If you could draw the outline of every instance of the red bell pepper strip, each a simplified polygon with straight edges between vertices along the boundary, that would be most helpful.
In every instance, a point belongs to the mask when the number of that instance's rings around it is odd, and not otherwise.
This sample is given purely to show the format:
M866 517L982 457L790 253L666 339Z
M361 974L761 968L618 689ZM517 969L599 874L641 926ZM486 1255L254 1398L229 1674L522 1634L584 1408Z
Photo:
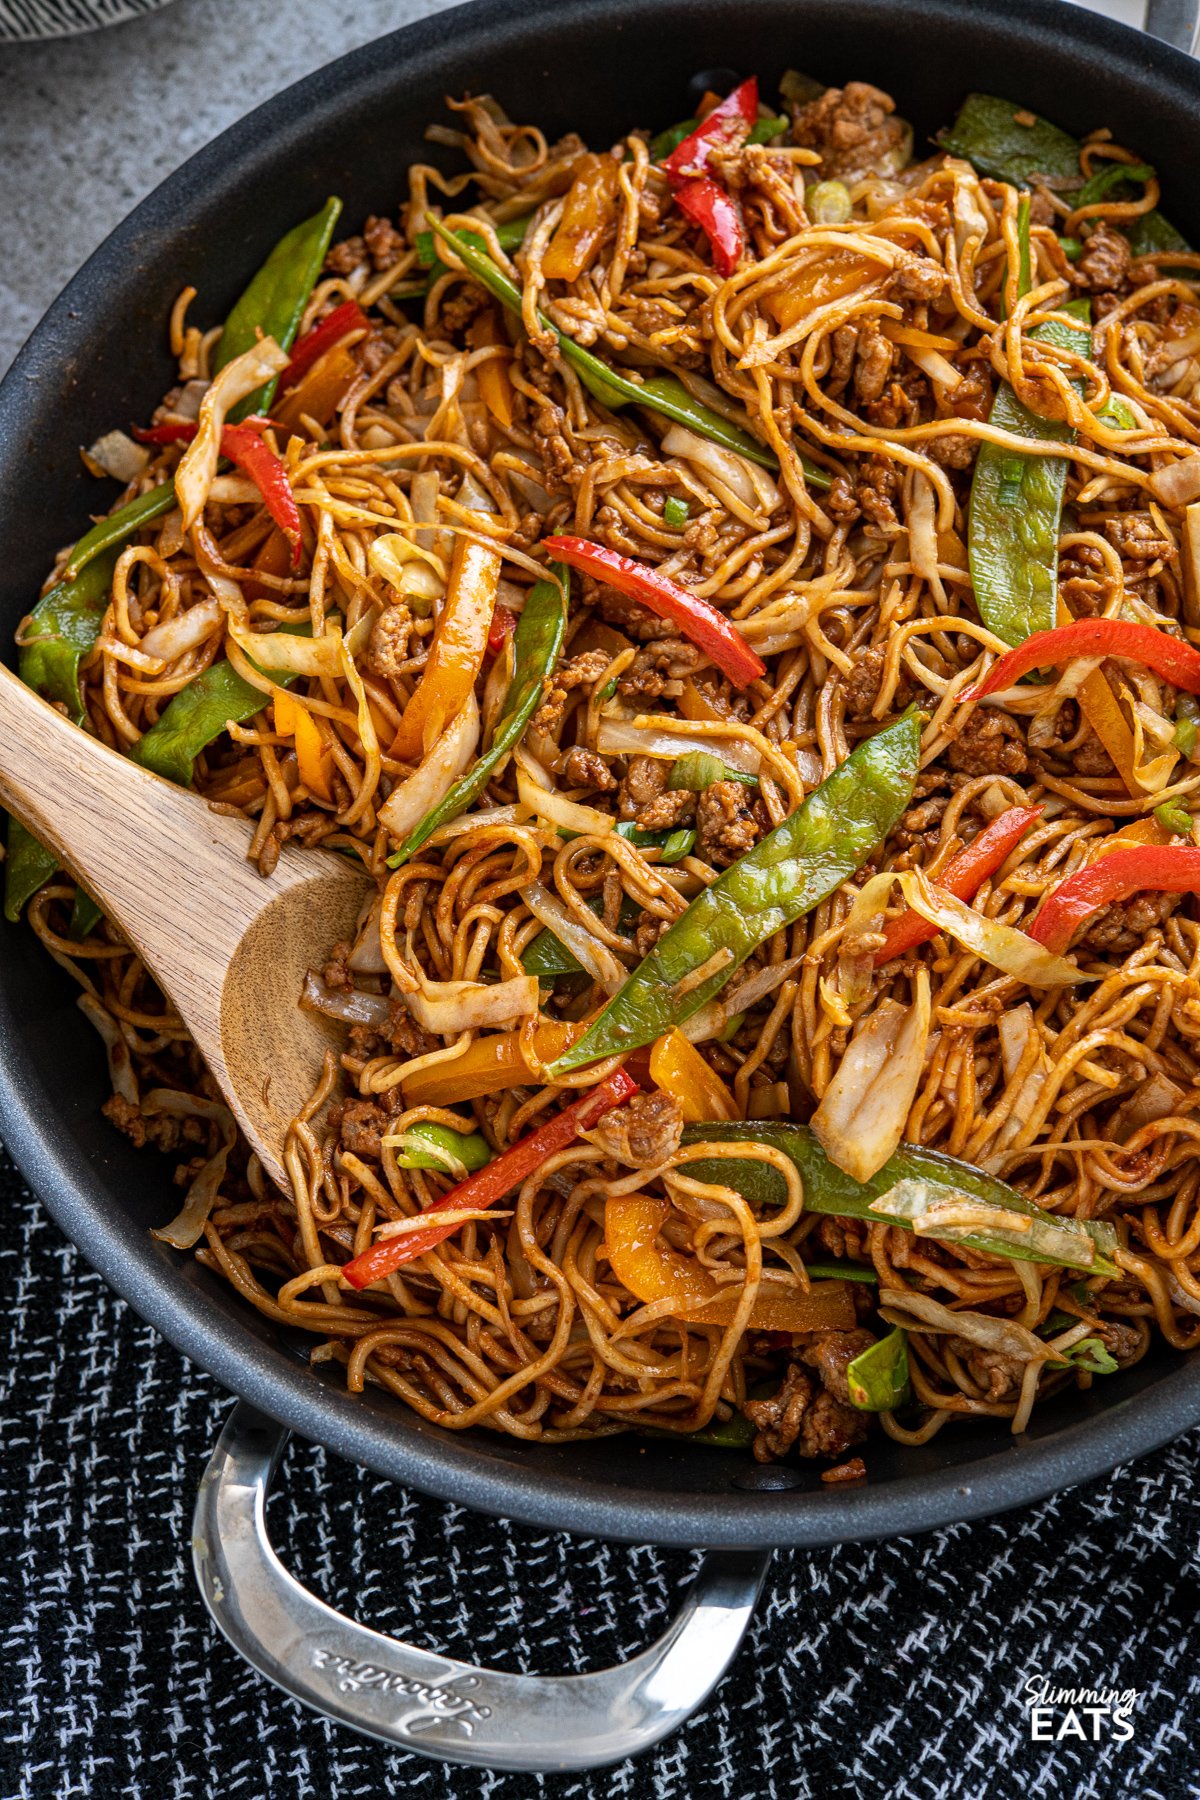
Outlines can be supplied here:
M607 1112L629 1100L639 1090L636 1081L621 1067L604 1081L565 1108L551 1120L518 1142L477 1173L461 1183L427 1209L428 1213L490 1207L520 1186L546 1159L571 1145L583 1131L595 1125ZM355 1289L364 1289L437 1245L459 1228L456 1224L431 1224L427 1229L381 1240L352 1260L341 1270L344 1277Z
M356 301L347 301L334 309L293 346L291 358L279 380L279 391L284 391L293 386L316 361L351 331L369 328L369 320Z
M756 78L751 77L736 88L710 112L691 134L682 140L661 165L672 182L683 181L706 172L713 149L739 145L755 124L758 111L758 94Z
M261 438L260 430L267 420L248 420L240 424L223 426L221 437L221 452L225 458L243 470L258 488L271 517L291 546L293 568L299 568L302 548L302 522L284 464ZM133 435L140 442L151 444L189 442L196 436L197 426L194 422L165 423L149 428L133 427Z
M999 658L980 685L959 695L959 701L982 698L1010 685L1034 668L1064 664L1080 657L1115 657L1138 662L1180 689L1200 695L1200 652L1185 642L1150 625L1124 619L1083 619L1029 636L1022 644Z
M674 199L686 217L704 231L710 245L715 269L723 277L731 276L740 261L745 241L742 220L736 205L727 192L713 178L705 176L683 182L674 187Z
M706 600L644 564L585 539L566 535L544 539L543 547L553 556L640 602L659 617L670 620L740 688L765 674L765 665L734 625Z
M221 434L221 449L224 455L245 473L259 490L270 516L291 545L293 569L299 569L302 549L302 521L285 465L259 434L249 424L225 425Z
M966 903L972 899L985 879L999 868L1027 829L1042 815L1044 807L1010 808L1000 815L947 864L933 884ZM874 960L877 967L934 938L939 928L910 909L884 926L884 944L876 951Z
M1056 955L1065 951L1078 927L1100 908L1141 891L1176 892L1200 892L1200 849L1173 845L1141 845L1125 850L1116 850L1070 875L1048 895L1028 929L1028 935Z
M490 655L496 656L502 653L509 639L515 631L517 622L514 614L505 606L497 604L494 609L487 636L487 650Z

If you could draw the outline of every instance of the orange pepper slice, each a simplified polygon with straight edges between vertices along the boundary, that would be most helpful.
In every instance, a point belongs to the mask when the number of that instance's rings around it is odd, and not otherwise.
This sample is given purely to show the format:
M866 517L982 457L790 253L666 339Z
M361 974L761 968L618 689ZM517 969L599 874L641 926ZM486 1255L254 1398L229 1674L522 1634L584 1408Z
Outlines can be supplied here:
M456 540L445 603L421 679L402 716L391 747L392 757L415 764L465 705L483 664L502 566L500 548L462 537Z
M574 179L565 199L561 218L543 259L543 273L548 279L574 282L589 268L598 251L604 234L615 215L619 165L614 155L589 153L581 157L575 166Z
M416 1071L402 1083L406 1104L438 1106L478 1098L533 1081L536 1077L522 1053L522 1032L515 1030L476 1039L461 1056ZM547 1022L537 1025L533 1034L534 1053L543 1064L563 1053L582 1035L586 1024Z
M731 1324L742 1294L739 1285L719 1282L702 1264L665 1243L660 1235L670 1209L667 1200L636 1193L608 1197L605 1209L605 1238L607 1259L619 1281L644 1304L670 1300L674 1316L690 1323L721 1325ZM798 1288L760 1287L749 1321L750 1328L794 1332L853 1329L856 1321L854 1305L846 1282L815 1282L806 1293Z
M324 745L320 732L312 716L304 706L294 702L295 710L294 735L299 772L302 781L309 791L328 803L333 799L331 779L332 755Z
M359 373L359 366L351 351L343 345L337 345L320 358L295 386L276 405L271 415L274 422L290 431L299 431L302 414L309 416L322 426L328 425Z
M726 1085L693 1044L676 1029L656 1040L650 1051L649 1074L654 1083L677 1101L686 1123L720 1120L737 1120L741 1116Z
M769 295L764 302L782 328L786 330L811 311L851 293L867 279L884 272L881 265L852 251L838 250L827 254L819 261L806 265L787 286Z
M489 358L477 366L474 371L480 394L493 420L502 427L509 428L512 424L513 389L509 369L510 359L506 356ZM508 343L499 331L495 314L486 310L474 320L468 332L468 341L474 349Z

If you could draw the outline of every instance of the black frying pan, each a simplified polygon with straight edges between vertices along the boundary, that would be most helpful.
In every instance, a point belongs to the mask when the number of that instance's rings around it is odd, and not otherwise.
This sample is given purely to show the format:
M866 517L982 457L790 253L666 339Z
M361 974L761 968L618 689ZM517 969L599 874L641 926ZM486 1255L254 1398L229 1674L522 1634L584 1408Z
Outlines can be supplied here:
M444 1434L382 1394L347 1395L338 1374L309 1370L295 1346L196 1264L148 1236L174 1209L162 1163L133 1149L99 1116L106 1083L100 1048L74 1008L74 991L23 927L0 934L0 1128L20 1164L66 1233L143 1316L250 1405L238 1408L206 1479L197 1519L200 1582L219 1622L250 1659L301 1698L362 1728L435 1754L506 1767L583 1766L617 1759L669 1731L710 1688L736 1647L766 1562L745 1553L710 1559L685 1616L638 1665L561 1683L490 1676L393 1644L327 1613L274 1564L261 1533L261 1497L286 1427L406 1484L500 1516L617 1539L748 1552L915 1531L1029 1502L1149 1450L1200 1420L1200 1367L1161 1349L1127 1373L1039 1407L1031 1431L1017 1444L1001 1422L960 1427L915 1450L876 1440L864 1489L828 1490L807 1469L752 1467L743 1456L630 1436L588 1445L527 1446L486 1433ZM109 427L147 415L174 377L164 335L169 304L185 281L199 288L198 317L218 320L276 237L333 191L344 195L348 231L369 211L394 212L408 162L431 155L421 136L447 93L493 90L513 116L605 143L632 125L661 126L690 111L689 75L712 67L759 73L766 93L789 65L835 84L857 76L887 88L924 142L972 87L1011 96L1079 133L1102 123L1160 168L1173 221L1200 242L1200 201L1190 176L1200 156L1200 68L1176 50L1055 0L665 0L476 0L361 49L276 97L187 163L133 213L63 292L0 387L0 627L5 641L35 595L57 545L78 535L99 502L76 451ZM1182 36L1192 0L1164 0L1156 19Z

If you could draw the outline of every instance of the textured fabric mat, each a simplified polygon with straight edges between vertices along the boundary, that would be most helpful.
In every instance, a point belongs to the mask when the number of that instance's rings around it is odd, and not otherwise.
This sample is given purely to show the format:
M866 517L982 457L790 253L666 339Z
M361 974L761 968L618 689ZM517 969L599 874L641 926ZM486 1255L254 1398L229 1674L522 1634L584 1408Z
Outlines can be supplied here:
M0 1266L9 1341L2 1363L0 1498L0 1795L5 1800L244 1800L401 1795L417 1800L591 1800L798 1800L905 1795L906 1800L1168 1800L1200 1792L1195 1706L1200 1628L1194 1435L1111 1478L1033 1509L915 1540L778 1556L759 1615L732 1673L684 1732L638 1762L584 1776L493 1775L394 1753L311 1716L250 1672L207 1622L185 1555L195 1488L229 1400L109 1293L36 1206L7 1162L0 1162ZM368 1622L458 1655L552 1674L596 1666L634 1652L661 1630L695 1566L689 1555L603 1545L482 1520L295 1444L272 1505L272 1531L284 1560L332 1604L353 1607ZM1024 1682L1042 1673L1058 1686L1138 1688L1128 1742L1032 1742Z

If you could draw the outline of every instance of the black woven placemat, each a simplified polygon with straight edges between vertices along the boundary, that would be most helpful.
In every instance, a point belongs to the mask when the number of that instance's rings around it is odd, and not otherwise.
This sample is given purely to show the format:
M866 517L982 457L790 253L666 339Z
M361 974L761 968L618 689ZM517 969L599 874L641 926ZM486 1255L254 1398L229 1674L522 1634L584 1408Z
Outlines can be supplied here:
M1196 1721L1200 1611L1196 1434L1111 1478L1038 1507L915 1540L779 1556L758 1618L732 1674L682 1734L638 1762L584 1776L491 1775L393 1753L309 1715L249 1671L210 1626L192 1582L186 1549L196 1484L229 1400L117 1300L48 1221L0 1156L0 1272L9 1336L2 1361L0 1519L0 1794L7 1800L212 1800L326 1800L399 1794L425 1800L627 1797L663 1800L798 1800L905 1795L913 1800L1168 1800L1200 1792ZM451 1654L553 1674L599 1665L635 1651L660 1631L694 1567L687 1554L615 1547L482 1520L296 1444L272 1507L272 1529L284 1560L333 1604ZM1041 1675L1057 1686L1138 1690L1125 1742L1108 1720L1077 1719L1088 1740L1033 1741L1024 1684ZM1063 1706L1042 1727L1072 1730Z

